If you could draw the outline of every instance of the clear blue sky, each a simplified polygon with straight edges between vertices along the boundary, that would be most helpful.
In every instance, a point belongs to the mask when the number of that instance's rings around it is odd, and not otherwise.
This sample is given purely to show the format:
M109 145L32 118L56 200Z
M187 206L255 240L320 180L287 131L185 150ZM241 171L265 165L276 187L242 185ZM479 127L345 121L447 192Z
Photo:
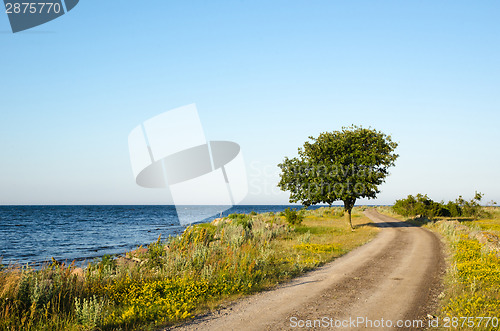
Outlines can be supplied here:
M373 127L392 135L399 144L400 157L374 203L387 204L408 194L427 193L435 200L454 199L460 194L470 199L476 189L486 194L485 199L500 201L499 173L500 155L500 1L298 1L292 0L176 1L82 1L71 12L53 21L28 31L12 35L6 14L0 12L0 124L0 204L167 204L172 202L167 191L140 188L135 184L129 161L127 138L132 128L150 117L179 106L196 103L208 140L230 140L240 143L248 168L250 194L243 203L286 203L289 195L277 193L277 164L286 156L294 156L307 137L353 124Z

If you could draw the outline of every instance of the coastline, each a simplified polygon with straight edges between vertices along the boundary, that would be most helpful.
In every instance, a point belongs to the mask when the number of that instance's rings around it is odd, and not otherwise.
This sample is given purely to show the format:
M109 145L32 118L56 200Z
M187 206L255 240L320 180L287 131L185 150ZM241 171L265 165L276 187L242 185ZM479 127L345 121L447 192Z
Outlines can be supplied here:
M69 263L74 260L78 263L107 255L122 254L141 245L146 245L156 240L160 234L165 238L171 235L179 235L184 229L177 220L175 205L69 205L57 206L36 205L32 206L0 206L0 225L3 229L0 233L0 240L3 244L0 250L4 265L13 264L24 265L28 263L39 266L53 257L59 261ZM235 207L223 213L249 213L253 210L260 212L286 208L286 205L244 205Z

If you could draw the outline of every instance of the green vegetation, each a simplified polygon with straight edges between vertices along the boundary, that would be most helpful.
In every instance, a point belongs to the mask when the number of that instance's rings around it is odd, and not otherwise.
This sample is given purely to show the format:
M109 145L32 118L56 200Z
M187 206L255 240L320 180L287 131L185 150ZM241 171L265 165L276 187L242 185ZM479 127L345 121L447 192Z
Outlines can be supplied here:
M166 240L159 239L145 248L141 247L123 257L114 258L107 256L88 265L84 270L71 265L60 264L56 261L40 270L10 266L0 272L0 330L147 330L172 324L219 305L223 301L271 287L323 264L370 240L378 230L365 224L370 222L355 208L353 221L358 225L358 231L352 232L341 220L341 208L321 208L311 211L294 212L303 216L302 222L289 225L284 216L278 216L273 213L254 215L233 214L226 218L216 220L210 224L202 224L188 227L181 236L171 237Z
M394 165L398 155L394 153L397 145L390 137L379 131L355 126L343 128L339 131L321 133L318 138L309 137L313 142L306 142L298 151L299 156L291 159L285 157L284 161L278 165L281 169L281 178L278 186L285 191L290 191L290 202L299 202L306 206L322 203L331 204L336 201L343 201L348 222L352 230L351 217L351 211L357 199L364 198L373 199L379 193L378 186L384 182L388 172L388 168Z
M471 222L445 221L440 221L428 226L428 228L441 234L447 242L451 255L449 259L449 266L445 280L445 290L442 300L441 318L465 316L498 317L498 310L500 306L500 249L498 232L494 234L486 228L486 231ZM486 326L484 321L481 329L495 330L498 328L491 326ZM500 227L500 218L488 221ZM460 326L457 328L465 330L469 328Z
M475 198L467 203L460 198L455 202L462 211L462 215L466 215L480 218L474 221L470 218L457 220L447 219L431 222L420 221L415 223L414 219L406 220L414 224L423 225L427 228L440 234L445 240L448 251L448 266L445 278L445 289L440 298L441 307L438 316L441 320L445 318L468 317L498 317L498 307L500 307L500 208L490 207L477 207L476 205L482 195L476 194ZM487 319L484 319L479 329L486 330L496 330L497 328L491 325L486 325ZM381 212L389 214L394 213L398 208L388 208L378 208ZM465 323L462 327L462 321L460 319L456 329L463 330L470 329ZM477 326L478 320L474 320Z
M469 201L464 200L461 195L455 202L450 201L446 204L443 202L439 203L432 200L427 195L417 194L415 197L410 195L405 199L401 199L396 201L393 207L394 212L403 216L420 217L425 217L431 219L437 217L471 217L475 219L482 216L485 216L483 209L479 204L484 194L476 192L474 198Z
M290 209L291 208L286 208L283 213L284 216L286 220L289 225L300 225L302 222L304 218L303 213L302 211L297 211L296 208Z

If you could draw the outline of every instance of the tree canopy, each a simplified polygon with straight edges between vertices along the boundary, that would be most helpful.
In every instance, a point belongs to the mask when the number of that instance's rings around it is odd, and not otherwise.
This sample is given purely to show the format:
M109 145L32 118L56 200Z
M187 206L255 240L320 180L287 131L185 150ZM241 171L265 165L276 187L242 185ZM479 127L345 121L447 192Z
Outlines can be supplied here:
M290 192L290 202L299 202L306 206L322 203L331 204L336 201L343 201L345 209L348 213L348 219L352 229L350 217L352 209L357 199L364 198L373 199L380 192L378 187L385 179L389 173L388 168L394 165L398 155L394 153L398 143L392 141L391 137L374 129L352 126L344 127L339 131L321 133L317 138L309 137L310 141L305 142L302 148L298 148L298 157L291 158L285 157L284 161L277 166L281 169L279 186L282 190Z

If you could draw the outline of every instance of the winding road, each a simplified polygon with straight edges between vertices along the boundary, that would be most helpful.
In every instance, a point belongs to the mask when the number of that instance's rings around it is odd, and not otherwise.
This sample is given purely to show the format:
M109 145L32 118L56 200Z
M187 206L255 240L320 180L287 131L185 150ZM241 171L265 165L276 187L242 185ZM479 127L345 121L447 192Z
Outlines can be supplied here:
M222 309L196 318L186 324L171 329L176 330L261 330L334 329L390 330L405 329L417 330L427 328L429 321L428 314L432 314L437 302L437 297L441 291L441 281L445 268L443 250L439 238L433 233L425 229L407 224L385 215L379 214L375 209L369 209L365 213L381 230L375 239L326 265L275 289L244 298Z

